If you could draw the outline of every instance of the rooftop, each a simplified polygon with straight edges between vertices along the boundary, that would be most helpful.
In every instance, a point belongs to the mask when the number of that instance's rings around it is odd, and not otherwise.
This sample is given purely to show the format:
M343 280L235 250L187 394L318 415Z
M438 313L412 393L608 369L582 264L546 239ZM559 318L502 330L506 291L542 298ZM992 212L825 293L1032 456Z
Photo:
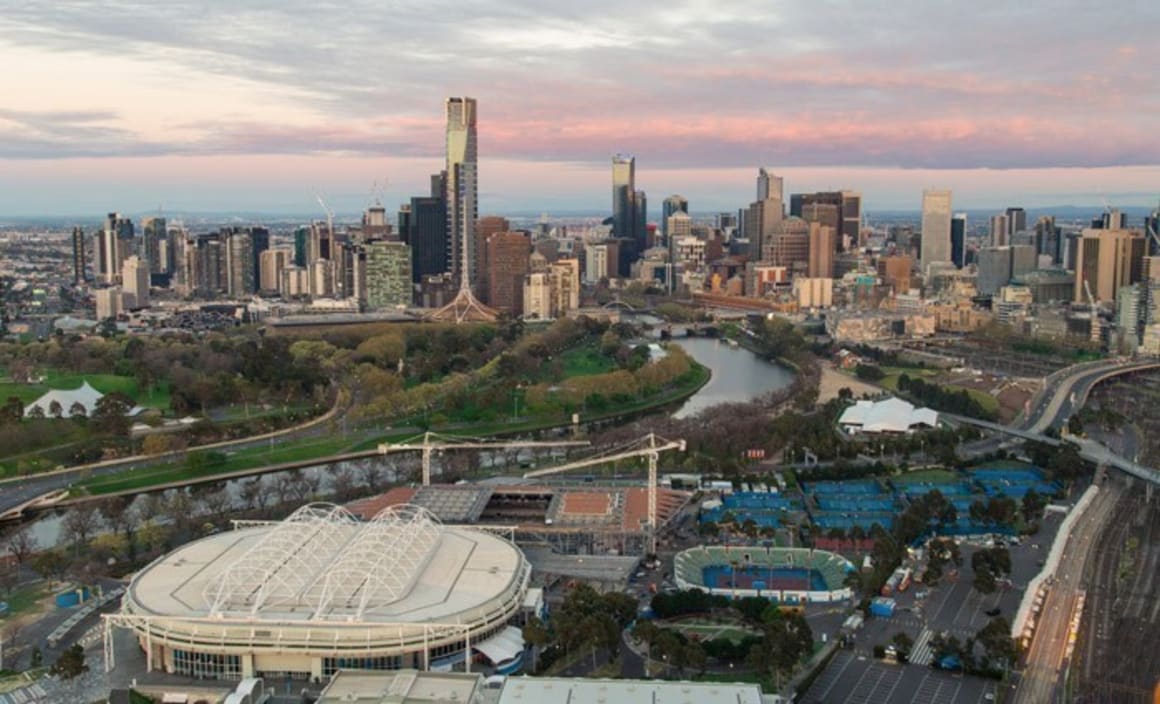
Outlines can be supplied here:
M482 686L479 675L463 673L445 673L411 670L400 670L395 672L338 671L320 695L316 704L407 704L455 702L462 704L475 701Z
M126 602L136 614L178 617L239 619L291 623L343 623L446 622L513 593L526 563L519 549L500 537L467 528L447 528L425 509L408 505L389 507L367 522L360 521L344 509L328 504L313 504L302 507L282 522L221 533L186 545L145 568L131 583Z
M526 677L513 678L509 677L505 683L499 698L499 704L546 704L552 702L567 702L571 704L637 704L644 701L653 704L763 704L762 689L756 684L647 680L578 679L543 677L530 678Z

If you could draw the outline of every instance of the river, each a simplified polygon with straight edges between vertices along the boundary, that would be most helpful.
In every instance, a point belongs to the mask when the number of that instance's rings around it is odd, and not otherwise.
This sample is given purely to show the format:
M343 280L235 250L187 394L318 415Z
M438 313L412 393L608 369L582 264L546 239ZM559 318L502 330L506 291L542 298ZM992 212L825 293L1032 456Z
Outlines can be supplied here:
M673 415L677 418L689 417L711 406L726 402L747 401L773 390L784 388L792 382L793 373L785 367L765 361L747 349L733 346L722 340L710 338L691 337L674 340L698 362L711 370L712 376L709 382L681 406Z
M718 339L693 337L674 340L699 363L709 368L712 375L710 381L682 404L673 414L676 418L689 417L712 405L728 402L749 400L772 390L783 388L792 381L793 373L786 368L763 360L745 348L735 347ZM63 512L45 512L31 524L40 548L58 544L62 534ZM322 495L333 489L332 474L329 464L301 469L302 474L318 486ZM404 470L400 476L413 476L418 466L417 457L391 459L387 480L392 480L395 468ZM244 479L223 482L234 508L244 508L241 489ZM263 490L271 494L278 494L279 474L267 474L260 477ZM348 464L357 481L366 460ZM141 510L145 501L145 494L139 494L134 501L134 510Z

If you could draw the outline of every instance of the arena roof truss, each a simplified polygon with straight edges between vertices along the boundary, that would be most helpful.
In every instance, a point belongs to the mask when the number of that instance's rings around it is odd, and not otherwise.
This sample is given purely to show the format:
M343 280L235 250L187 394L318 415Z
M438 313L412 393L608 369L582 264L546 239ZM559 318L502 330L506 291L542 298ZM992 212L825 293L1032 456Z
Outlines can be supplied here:
M362 522L342 507L318 503L304 506L279 523L207 585L203 593L211 618L246 613L254 617L266 606L292 611L302 610L304 618L327 620L333 609L348 611L347 622L361 621L368 609L404 598L439 547L444 526L428 510L412 505L387 507L368 522Z
M442 524L428 511L418 506L404 505L386 508L365 525L361 526L358 533L307 592L308 600L316 605L314 618L323 618L333 604L354 610L353 620L362 620L368 605L390 602L401 598L407 593L434 553L442 536Z

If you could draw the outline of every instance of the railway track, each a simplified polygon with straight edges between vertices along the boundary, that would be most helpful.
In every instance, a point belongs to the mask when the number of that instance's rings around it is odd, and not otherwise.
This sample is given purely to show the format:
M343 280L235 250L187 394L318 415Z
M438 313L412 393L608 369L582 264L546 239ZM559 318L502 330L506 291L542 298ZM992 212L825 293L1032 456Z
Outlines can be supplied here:
M1076 693L1079 700L1090 704L1150 702L1160 665L1160 648L1156 647L1155 634L1160 626L1160 600L1156 599L1160 570L1160 504L1155 498L1149 503L1142 491L1128 491L1117 503L1114 520L1108 522L1100 534L1099 543L1103 547L1088 564L1083 580L1087 589L1087 607L1076 652L1078 660ZM1124 554L1130 541L1135 543L1129 567Z

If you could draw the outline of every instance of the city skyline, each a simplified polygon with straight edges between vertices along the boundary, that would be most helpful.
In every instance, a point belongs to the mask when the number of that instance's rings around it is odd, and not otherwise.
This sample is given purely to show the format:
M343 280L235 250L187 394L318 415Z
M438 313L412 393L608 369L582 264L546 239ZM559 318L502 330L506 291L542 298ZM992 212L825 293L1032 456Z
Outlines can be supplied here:
M25 215L118 210L310 212L313 192L322 192L337 211L358 211L379 194L389 209L420 192L444 158L440 105L448 94L477 97L486 136L479 143L480 212L598 209L607 202L607 159L616 152L636 155L638 187L650 193L683 193L702 210L733 210L749 202L754 168L768 167L786 179L786 192L862 190L866 210L919 209L923 188L952 189L961 208L1097 204L1104 195L1118 205L1154 205L1160 174L1160 138L1149 125L1159 98L1151 88L1157 60L1146 33L1160 14L1155 7L1068 9L987 3L970 11L914 5L860 5L829 13L803 4L742 4L711 11L702 3L640 5L627 19L599 4L569 9L515 4L461 8L453 23L440 8L351 6L341 12L285 3L276 8L207 3L197 13L128 2L115 6L15 7L0 18L0 56L19 69L0 78L8 104L0 110L0 215ZM1068 51L1035 52L1020 26ZM987 50L956 50L936 28L953 26L958 45ZM698 45L724 48L712 57L685 50Z

